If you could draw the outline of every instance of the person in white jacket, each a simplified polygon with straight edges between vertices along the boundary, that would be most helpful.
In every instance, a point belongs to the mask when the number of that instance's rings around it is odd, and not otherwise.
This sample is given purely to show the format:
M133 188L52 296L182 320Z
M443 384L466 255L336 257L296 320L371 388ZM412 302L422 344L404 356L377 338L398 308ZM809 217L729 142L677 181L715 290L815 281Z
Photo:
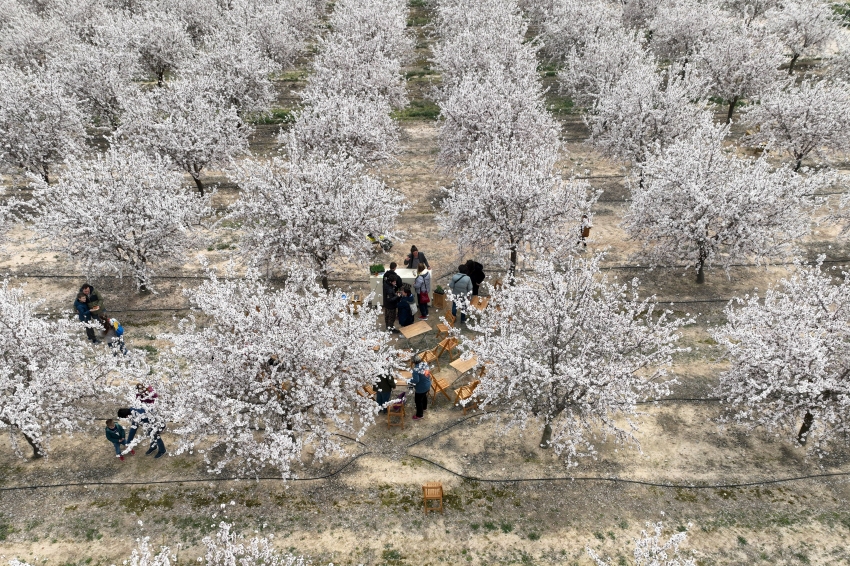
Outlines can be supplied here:
M428 312L430 300L431 286L431 274L421 262L417 268L418 274L414 282L414 287L419 308L420 313L419 320L428 320Z

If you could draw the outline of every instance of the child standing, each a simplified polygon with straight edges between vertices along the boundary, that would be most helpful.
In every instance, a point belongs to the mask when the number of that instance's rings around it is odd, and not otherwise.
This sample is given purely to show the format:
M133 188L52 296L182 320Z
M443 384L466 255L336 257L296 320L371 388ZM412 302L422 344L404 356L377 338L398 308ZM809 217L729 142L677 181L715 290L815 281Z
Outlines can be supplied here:
M108 419L106 422L105 434L107 439L114 445L116 456L122 461L124 461L124 457L121 453L121 445L126 445L127 443L124 429L112 419ZM134 449L129 452L135 454Z

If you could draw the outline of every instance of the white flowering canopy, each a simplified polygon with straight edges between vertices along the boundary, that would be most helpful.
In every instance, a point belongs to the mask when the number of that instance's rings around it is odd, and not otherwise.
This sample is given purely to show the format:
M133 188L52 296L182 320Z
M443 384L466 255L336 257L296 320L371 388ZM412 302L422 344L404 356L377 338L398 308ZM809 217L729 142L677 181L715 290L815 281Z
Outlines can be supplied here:
M663 522L654 523L646 523L647 529L641 531L640 537L635 540L635 547L633 553L634 559L633 566L698 566L694 559L681 555L679 548L687 539L687 532L678 532L674 534L666 541L662 539ZM603 560L591 549L587 546L586 551L597 566L613 566L613 563Z
M766 292L762 300L758 295L747 296L728 305L725 311L728 323L713 332L715 339L727 349L730 366L722 375L718 392L731 409L731 419L748 428L760 427L783 434L798 443L806 444L811 438L818 449L826 451L831 441L844 439L850 429L850 274L844 273L841 281L816 265L807 267L799 266L794 274Z
M300 263L316 271L327 289L327 279L336 263L345 258L355 261L367 259L373 248L367 234L394 235L396 218L405 207L403 196L389 189L382 181L365 173L363 165L348 156L332 156L325 158L309 155L290 162L277 157L265 162L247 161L234 168L233 174L241 188L240 199L233 205L230 217L242 224L240 246L255 264L272 268L286 268L295 263Z
M443 231L457 239L460 249L493 252L508 258L511 271L515 270L520 252L533 258L548 252L562 253L576 244L578 227L583 214L590 214L590 207L598 197L586 181L563 178L554 168L558 155L557 146L530 147L498 140L475 151L450 188L443 188L445 195L437 221Z
M284 478L292 476L308 449L316 461L329 454L345 452L336 433L362 435L373 422L378 407L373 400L358 393L364 385L373 383L396 355L385 334L376 328L372 317L352 314L343 295L316 287L313 274L291 272L285 288L273 290L260 280L256 271L243 278L220 279L213 273L201 286L185 292L198 314L182 321L178 332L160 337L173 343L172 351L161 354L158 408L168 419L180 440L175 454L199 450L212 471L219 473L231 464L242 473L258 474L265 468L274 468Z
M39 179L34 181L35 220L39 226L38 235L50 249L67 254L72 261L80 262L87 273L94 276L127 275L132 277L138 289L152 289L151 282L156 272L167 267L180 266L186 259L187 253L203 244L200 228L201 221L211 214L208 198L181 187L181 175L171 170L165 158L147 155L125 147L113 147L103 154L90 157L69 159L57 183L50 185Z
M754 257L758 261L793 253L800 238L809 233L811 220L807 212L811 206L821 201L812 195L831 184L833 177L828 174L799 175L786 165L774 170L764 155L757 159L737 157L724 149L723 142L729 128L708 122L699 125L691 136L674 141L669 147L651 156L640 170L643 181L632 186L632 202L622 224L629 236L643 243L644 253L652 265L684 262L685 266L698 270L698 282L703 280L703 268L718 263L727 268L734 262Z
M21 287L12 287L6 279L0 286L0 427L10 432L13 447L18 455L22 455L17 442L18 434L22 435L32 449L34 457L48 456L51 438L55 433L72 432L88 424L95 418L85 402L103 394L108 369L102 357L95 355L85 343L76 336L82 334L83 329L69 320L49 320L38 313L40 303L29 300Z
M636 444L636 424L629 418L636 413L635 403L649 396L664 396L670 391L665 378L678 337L677 330L684 322L670 320L667 312L657 313L651 301L637 299L637 280L628 285L611 284L599 271L600 255L586 259L569 256L559 265L548 262L537 262L534 271L519 277L514 284L493 291L489 307L474 317L469 327L479 335L463 342L463 348L477 355L485 371L474 394L482 408L500 409L496 417L506 430L512 427L535 427L543 431L541 447L550 446L572 466L580 456L595 454L594 442L598 435Z
M745 139L748 143L767 146L778 149L792 158L795 172L801 168L803 160L811 156L824 160L847 151L847 140L850 136L850 86L843 82L815 81L804 80L798 85L785 89L777 89L763 96L759 104L749 108L744 115L744 122L755 131Z

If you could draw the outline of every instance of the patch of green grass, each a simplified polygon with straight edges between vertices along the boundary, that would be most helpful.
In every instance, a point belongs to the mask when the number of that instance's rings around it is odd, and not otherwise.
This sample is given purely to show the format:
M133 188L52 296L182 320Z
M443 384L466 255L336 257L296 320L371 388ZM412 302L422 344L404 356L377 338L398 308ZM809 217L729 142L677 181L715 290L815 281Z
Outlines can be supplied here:
M624 519L621 519L618 523L618 527L624 530L628 528L629 526L628 522Z
M509 522L502 522L500 525L502 532L506 534L512 532L513 528L513 524Z
M534 532L529 532L527 536L528 539L532 541L536 541L540 539L541 537L540 533Z
M490 521L488 521L483 523L483 527L487 530L490 531L498 529L494 522Z
M739 535L737 537L737 541L739 545L744 546L748 544L748 541L743 536Z
M568 115L573 113L575 106L573 101L568 97L553 94L547 97L548 107L551 112L555 115Z
M393 548L391 544L386 544L381 556L382 556L383 563L387 566L398 566L403 564L403 557L401 553L397 550Z
M407 107L403 109L394 111L392 117L399 120L411 120L415 119L436 120L440 113L440 109L432 100L411 100Z
M597 531L593 533L594 537L601 541L604 541L605 539L605 535L602 533Z
M480 524L476 523L471 523L470 526L471 529L475 531L476 531L480 528Z
M687 532L688 528L687 527L683 525L679 525L677 528L677 532Z
M250 124L257 125L270 125L290 123L294 121L293 113L292 109L276 108L266 112L249 116L246 121Z
M144 497L146 490L141 488L140 490L132 490L128 496L120 499L119 504L128 512L139 515L150 507L168 509L172 509L176 500L173 495L166 493L155 499Z
M803 564L809 564L811 563L809 558L806 553L800 552L798 553L794 553L794 556Z
M15 530L12 526L4 517L0 516L0 541L5 541L9 535L15 532Z

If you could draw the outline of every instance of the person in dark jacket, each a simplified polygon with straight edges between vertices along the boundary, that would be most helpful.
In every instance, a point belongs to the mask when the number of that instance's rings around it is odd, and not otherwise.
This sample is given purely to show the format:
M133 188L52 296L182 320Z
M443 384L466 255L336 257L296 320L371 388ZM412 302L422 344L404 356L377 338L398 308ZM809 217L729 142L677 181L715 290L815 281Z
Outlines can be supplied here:
M116 456L122 461L124 461L124 456L120 453L122 452L121 445L127 446L127 442L124 429L112 419L107 419L106 421L105 434L107 439L114 445ZM134 455L136 453L131 449L130 453Z
M466 262L467 274L470 277L472 285L472 296L479 296L479 289L481 284L485 278L485 275L482 264L471 259Z
M411 248L410 254L404 259L404 265L411 269L416 270L419 265L424 265L430 271L430 265L424 253L420 252L414 244Z
M388 362L383 374L379 375L376 384L376 401L381 408L379 412L385 414L387 413L386 404L390 401L393 389L395 388L395 380L392 368Z
M412 420L419 420L423 418L424 412L427 408L428 393L431 388L431 373L428 364L422 361L421 357L417 354L414 358L415 366L412 373L412 378L407 382L414 386L414 396L416 412Z
M416 310L415 299L409 286L405 285L402 290L402 294L399 300L397 310L399 323L402 327L410 325L414 323L414 317Z
M383 280L383 304L386 330L393 332L398 332L394 325L395 323L398 303L401 297L399 292L401 278L398 279L399 282L397 286L395 278L388 278L385 276Z
M92 316L87 302L89 297L84 293L80 292L74 302L74 306L78 314L79 321L85 323L90 323ZM101 342L96 338L94 329L87 326L85 330L88 340L95 344Z
M95 316L105 316L105 308L102 303L102 299L98 293L90 284L86 283L80 287L79 293L84 293L87 297L87 302L90 312Z
M120 408L117 412L118 418L126 418L130 420L130 431L127 441L128 445L132 443L140 426L146 426L145 434L150 437L150 446L144 455L149 455L155 451L157 451L155 458L160 458L166 453L166 449L162 440L161 435L166 426L150 422L153 416L149 414L142 408Z
M391 261L389 270L384 273L383 278L383 282L391 281L398 291L400 290L403 282L400 276L396 273L397 263Z

